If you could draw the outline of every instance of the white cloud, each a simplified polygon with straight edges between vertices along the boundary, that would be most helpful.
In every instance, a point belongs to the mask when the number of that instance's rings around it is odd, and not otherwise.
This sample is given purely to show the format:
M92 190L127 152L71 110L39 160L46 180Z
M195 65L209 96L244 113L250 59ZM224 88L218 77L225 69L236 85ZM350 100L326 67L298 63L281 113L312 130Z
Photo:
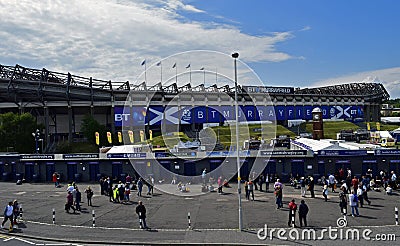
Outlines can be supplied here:
M400 67L393 67L395 68L382 69L380 70L368 71L347 75L342 76L334 78L327 79L317 82L312 85L313 87L331 85L338 84L342 84L352 82L360 82L373 83L378 82L383 84L388 92L392 98L400 98Z
M61 72L70 72L74 74L108 80L133 81L143 71L140 62L144 59L151 63L175 53L190 50L207 49L227 53L238 51L241 55L242 60L251 62L266 61L278 62L293 58L289 54L276 50L276 44L294 37L290 32L275 33L263 36L254 36L246 34L234 27L225 24L196 22L185 19L180 13L185 12L193 12L201 14L207 14L201 10L180 0L170 0L166 1L156 0L140 1L116 0L112 1L100 0L71 1L53 0L26 0L10 1L0 0L0 63L10 65L17 63L28 66L40 68L44 67ZM220 72L225 72L224 68L226 64L226 71L230 76L232 63L218 64ZM194 62L200 59L195 57L185 63ZM199 66L204 66L199 62Z

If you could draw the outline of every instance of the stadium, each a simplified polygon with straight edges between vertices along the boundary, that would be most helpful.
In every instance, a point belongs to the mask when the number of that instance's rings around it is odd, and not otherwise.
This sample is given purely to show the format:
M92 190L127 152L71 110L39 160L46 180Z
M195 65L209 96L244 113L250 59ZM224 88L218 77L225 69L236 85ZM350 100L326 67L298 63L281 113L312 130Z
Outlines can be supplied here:
M145 82L135 85L125 82L105 81L41 69L27 68L19 65L13 66L0 65L0 113L11 112L29 112L36 117L38 122L44 125L45 154L3 154L0 163L0 173L4 173L3 179L14 179L17 174L22 175L28 180L51 181L51 174L55 171L63 173L66 179L95 180L102 175L117 177L134 172L131 165L126 165L127 156L120 153L110 154L101 153L87 154L52 154L52 147L61 139L68 139L72 144L79 137L81 120L89 113L114 135L128 125L137 140L141 134L149 135L149 129L155 134L161 130L161 126L179 125L179 130L191 137L196 137L195 133L202 129L204 124L221 124L235 119L233 103L236 89L227 85L220 87L214 85L210 86L173 83L165 87L160 83L149 86ZM257 122L276 121L278 125L288 126L289 121L296 120L311 121L314 108L320 108L323 120L337 120L371 122L379 122L382 102L389 99L389 94L381 83L350 83L339 85L309 88L254 86L238 86L238 101L242 113L238 121ZM360 150L356 153L338 151L331 155L326 152L314 151L308 148L292 150L269 150L264 152L271 156L265 163L263 172L299 175L324 175L341 167L351 167L358 173L364 173L364 169L372 168L375 173L382 169L389 169L397 170L400 162L396 150L386 151ZM152 160L149 156L154 156L164 168L186 175L197 175L205 168L212 170L219 166L224 159L234 158L229 151L211 151L207 155L205 151L190 151L185 155L186 159L194 158L193 161L181 160L179 156L162 153L136 153L137 161L151 166ZM254 163L253 157L265 154L249 151L243 154L245 160L241 170L243 176L248 176ZM205 102L203 107L193 102Z

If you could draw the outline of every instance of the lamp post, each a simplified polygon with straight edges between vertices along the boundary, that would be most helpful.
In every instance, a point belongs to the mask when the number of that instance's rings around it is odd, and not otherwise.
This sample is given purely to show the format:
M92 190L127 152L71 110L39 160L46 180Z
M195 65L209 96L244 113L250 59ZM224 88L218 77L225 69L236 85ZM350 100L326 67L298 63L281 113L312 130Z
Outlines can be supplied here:
M38 143L40 135L40 131L39 129L35 129L37 130L33 133L32 134L32 135L35 139L35 152L37 155L39 150Z
M237 74L237 59L240 55L238 53L234 53L233 52L232 57L234 59L234 63L235 89L235 116L236 122L235 120L236 136L236 152L237 172L237 178L238 184L237 182L238 188L238 203L239 223L239 230L242 231L243 229L242 211L241 198L241 186L240 167L239 146L239 137L238 110L238 103Z

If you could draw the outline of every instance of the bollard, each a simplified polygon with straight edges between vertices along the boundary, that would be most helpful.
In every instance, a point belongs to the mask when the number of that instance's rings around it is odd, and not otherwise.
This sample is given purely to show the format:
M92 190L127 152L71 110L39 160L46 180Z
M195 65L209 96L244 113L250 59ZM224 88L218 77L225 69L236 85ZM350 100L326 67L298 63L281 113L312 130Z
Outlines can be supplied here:
M188 228L190 231L191 227L191 223L190 212L188 212Z
M19 216L20 221L23 221L22 216L23 211L22 208L22 204L20 204L19 213L20 211Z
M347 219L347 210L346 206L343 210L344 214L344 216L343 216L346 221Z
M293 229L295 226L295 210L291 210L292 216L291 221Z
M95 227L95 212L96 211L92 210L92 226Z
M55 210L53 207L52 212L52 223L55 224Z
M399 208L395 207L395 216L396 226L399 225L398 218L398 209Z
M141 212L139 212L139 219L140 229L143 229L142 221L141 216Z

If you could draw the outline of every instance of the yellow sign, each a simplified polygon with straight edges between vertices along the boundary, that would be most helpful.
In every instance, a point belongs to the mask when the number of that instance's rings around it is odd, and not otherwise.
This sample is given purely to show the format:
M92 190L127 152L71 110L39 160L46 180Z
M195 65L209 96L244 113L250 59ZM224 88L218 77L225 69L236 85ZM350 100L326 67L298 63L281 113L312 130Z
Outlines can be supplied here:
M97 132L95 132L95 141L96 145L99 145L99 133Z
M144 142L144 132L142 129L140 132L140 141L143 142Z
M122 133L120 132L118 132L118 139L119 143L122 143Z
M112 139L111 132L107 132L107 138L109 143L111 144L112 143Z
M135 142L134 141L133 131L129 130L128 133L130 141L131 144Z

